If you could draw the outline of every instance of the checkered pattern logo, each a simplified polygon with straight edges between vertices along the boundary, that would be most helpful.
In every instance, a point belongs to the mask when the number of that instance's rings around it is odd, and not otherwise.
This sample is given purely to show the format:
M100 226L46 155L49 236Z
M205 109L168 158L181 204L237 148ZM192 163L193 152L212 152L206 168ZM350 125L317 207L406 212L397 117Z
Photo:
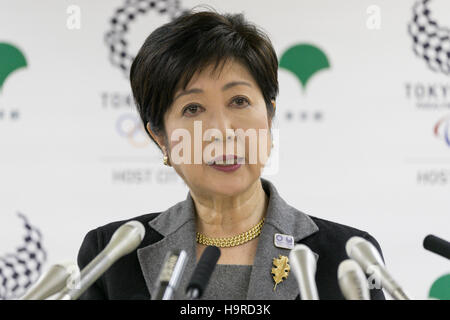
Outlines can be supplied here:
M440 72L446 75L450 75L450 30L448 27L442 26L432 17L432 13L429 7L431 0L421 0L416 2L413 8L413 18L408 27L408 31L413 40L413 49L416 55L424 59L430 69L436 72Z
M110 21L110 28L105 35L105 42L110 51L109 58L112 64L122 70L126 78L128 78L132 62L136 54L128 52L128 45L129 43L126 37L132 23L140 16L142 16L153 10L162 15L168 15L171 20L183 13L178 0L127 0L124 5L116 10Z
M29 223L25 215L18 213L18 217L23 221L25 232L23 239L23 243L16 249L14 253L5 254L0 256L0 300L5 300L16 299L22 296L26 291L39 277L41 273L43 265L47 259L47 255L42 245L42 236L40 231Z

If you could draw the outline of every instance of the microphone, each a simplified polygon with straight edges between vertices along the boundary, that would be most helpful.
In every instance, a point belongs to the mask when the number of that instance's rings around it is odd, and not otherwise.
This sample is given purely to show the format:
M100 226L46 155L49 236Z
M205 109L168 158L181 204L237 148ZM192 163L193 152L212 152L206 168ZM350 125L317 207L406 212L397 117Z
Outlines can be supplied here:
M74 272L77 274L79 273L79 269L77 265L72 262L66 263L56 264L50 267L48 271L40 278L38 282L29 289L24 296L21 297L21 300L43 300L57 293L65 287L69 278Z
M187 261L187 255L186 251L182 250L181 251L173 252L169 251L166 255L163 265L159 275L157 285L151 298L153 300L172 300L177 289Z
M300 290L301 300L319 300L317 288L315 280L316 266L316 260L313 253L306 245L302 244L297 244L291 251L289 255L290 264L298 283Z
M400 286L392 277L388 272L384 265L383 261L380 254L373 244L361 237L354 236L347 241L346 248L347 255L358 263L365 272L369 274L371 270L374 270L374 275L376 279L380 281L384 289L396 300L409 300L409 298Z
M56 298L56 300L76 300L85 291L105 272L120 258L136 249L142 241L145 234L145 227L138 221L130 221L117 228L107 246L81 271L79 281L74 285L68 286L60 292Z
M354 260L348 259L341 262L338 268L338 278L339 286L346 300L370 300L370 296L366 277L360 266Z
M188 299L199 299L203 294L206 288L210 278L214 270L221 253L220 248L213 246L207 246L199 260L188 285L186 289L186 292Z
M430 235L426 236L423 241L423 246L425 249L448 259L450 259L450 242L436 236L430 234Z

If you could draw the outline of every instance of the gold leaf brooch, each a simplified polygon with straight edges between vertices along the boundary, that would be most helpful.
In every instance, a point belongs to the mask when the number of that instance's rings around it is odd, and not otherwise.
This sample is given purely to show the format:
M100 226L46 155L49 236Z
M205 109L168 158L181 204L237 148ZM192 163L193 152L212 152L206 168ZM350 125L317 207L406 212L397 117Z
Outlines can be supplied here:
M279 255L279 258L273 258L273 262L274 268L271 269L271 274L273 275L274 283L275 281L274 291L276 290L276 286L288 277L290 269L289 260L287 256L285 256Z

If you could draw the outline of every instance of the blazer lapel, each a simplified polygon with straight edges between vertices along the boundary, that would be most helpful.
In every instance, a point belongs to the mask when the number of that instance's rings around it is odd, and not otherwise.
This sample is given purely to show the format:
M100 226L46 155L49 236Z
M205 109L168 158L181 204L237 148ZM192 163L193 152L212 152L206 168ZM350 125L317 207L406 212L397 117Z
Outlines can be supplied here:
M257 250L252 270L247 297L248 300L291 300L296 298L299 294L299 290L296 278L291 270L286 279L279 283L274 291L275 283L271 273L274 258L279 258L280 255L289 257L290 249L279 248L275 246L274 236L277 233L293 236L295 244L312 234L317 232L318 228L311 218L288 204L281 198L273 184L267 180L261 178L264 189L269 196L269 202L266 216L266 220L259 238ZM314 253L317 260L318 255Z
M170 251L185 250L187 254L188 258L177 292L175 299L186 299L185 290L196 265L195 225L193 203L189 193L186 200L178 203L159 215L149 223L149 226L165 237L162 240L137 250L137 253L139 261L147 287L151 295L153 295L166 254Z

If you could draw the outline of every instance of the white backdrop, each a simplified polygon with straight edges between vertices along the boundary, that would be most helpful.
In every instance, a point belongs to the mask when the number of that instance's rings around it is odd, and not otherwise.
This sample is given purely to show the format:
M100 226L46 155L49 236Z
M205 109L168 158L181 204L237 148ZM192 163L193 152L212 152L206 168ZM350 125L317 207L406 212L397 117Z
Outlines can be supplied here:
M280 129L277 148L281 154L277 173L265 176L273 182L287 202L308 214L366 230L380 242L388 268L414 299L425 299L434 280L449 271L448 261L422 249L422 240L429 232L450 240L450 90L450 74L438 69L434 71L413 50L413 39L408 30L416 1L315 0L289 1L205 1L183 0L177 1L157 1L155 7L131 19L123 36L128 42L127 53L134 55L147 35L158 26L171 20L170 13L205 3L222 12L242 12L270 35L279 58L292 46L307 44L320 49L329 61L329 67L314 73L304 88L295 74L281 67L279 71L280 94L278 100L275 127ZM111 62L109 49L105 38L117 9L136 3L150 9L150 1L105 0L101 1L74 0L18 1L0 1L0 42L18 48L26 60L26 66L11 73L0 88L0 256L10 259L24 242L25 229L17 212L24 214L31 225L40 230L42 238L37 239L47 255L41 255L41 270L61 261L74 261L84 235L91 229L109 222L163 210L185 199L188 189L172 169L163 166L161 153L144 135L131 99L129 83L115 60ZM429 15L443 27L450 27L450 1L434 0L429 3ZM0 79L11 58L0 49ZM11 270L8 283L0 291L0 298L11 298ZM441 52L450 51L443 28L435 48L442 42ZM156 11L168 5L169 13ZM446 61L442 55L444 68L450 59L450 53Z

